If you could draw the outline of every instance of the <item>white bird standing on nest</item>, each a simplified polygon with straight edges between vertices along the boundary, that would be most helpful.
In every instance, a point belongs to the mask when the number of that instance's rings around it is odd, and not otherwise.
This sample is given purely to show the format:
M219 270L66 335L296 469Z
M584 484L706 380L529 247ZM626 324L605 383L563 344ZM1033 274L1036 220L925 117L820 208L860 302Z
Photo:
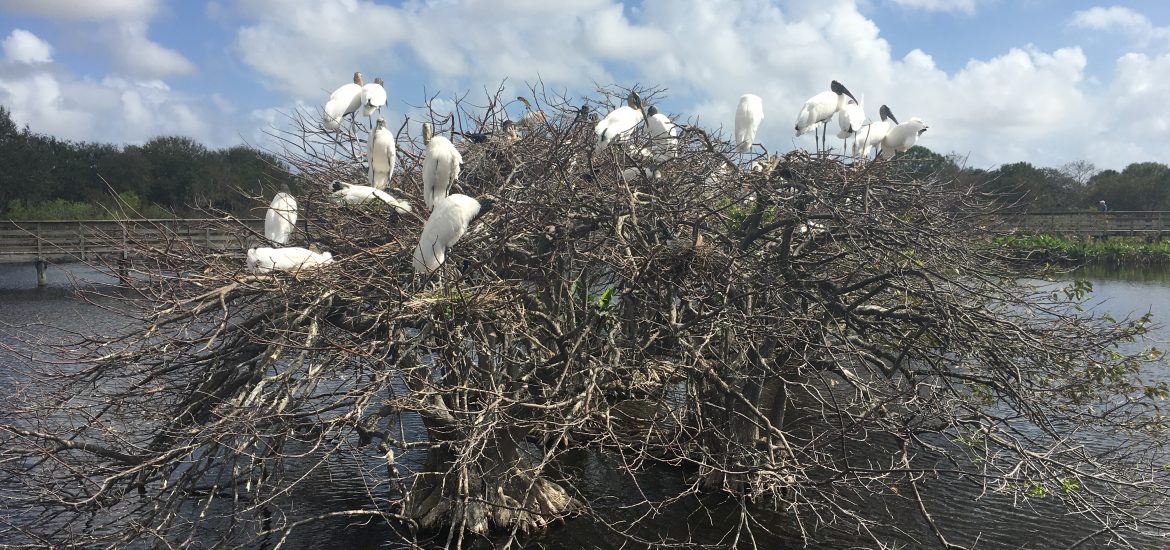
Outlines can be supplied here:
M464 194L453 194L437 201L434 209L424 224L419 243L414 252L412 264L417 273L432 273L444 263L448 251L466 232L471 222L487 212L495 201L488 199L477 200Z
M364 116L370 117L376 111L380 113L381 108L387 103L387 93L384 87L384 80L378 76L373 83L362 85L361 102Z
M905 123L901 123L889 130L881 144L881 157L887 159L892 157L899 152L904 152L916 145L919 136L929 128L919 117L913 117Z
M424 203L428 209L433 209L440 200L447 196L454 182L458 179L462 160L461 155L452 143L446 137L433 135L431 123L423 123L423 140L426 147L422 171Z
M849 101L838 114L838 122L840 129L836 137L847 141L851 137L855 137L861 130L866 123L865 121L866 117L864 111L864 94L859 101Z
M396 155L395 137L387 127L385 118L379 117L374 130L370 135L368 147L368 159L369 163L368 178L369 185L379 190L387 190L395 167Z
M300 247L274 248L266 247L256 247L248 250L246 255L247 269L253 273L268 273L274 271L298 271L332 263L332 256L330 252L319 253L313 250Z
M282 191L275 195L265 215L264 231L267 239L279 245L286 244L295 228L297 217L297 203L294 197L287 191Z
M882 105L879 110L880 119L863 127L856 135L853 150L854 157L865 159L872 148L880 146L890 129L899 123L887 105Z
M329 131L336 131L340 129L342 117L355 112L362 104L363 79L361 72L354 72L353 82L339 87L332 93L324 108L324 128Z
M735 118L735 130L736 148L739 153L749 153L752 147L759 127L764 117L764 113L761 97L754 94L745 94L740 98L737 108Z
M618 108L608 114L598 122L595 128L595 133L597 137L595 152L599 152L605 149L609 144L621 141L628 137L643 120L642 104L640 98L636 92L631 91L627 98L627 105Z
M408 202L396 198L386 192L370 186L352 184L335 180L331 186L331 200L338 204L355 205L361 205L379 201L391 206L400 214L412 212L412 207Z
M816 126L823 122L827 133L827 124L833 115L846 107L847 101L846 96L856 102L856 98L841 84L837 80L832 80L829 91L821 92L808 99L799 113L795 123L796 136L800 136L810 131L814 131L814 138L816 139Z
M671 152L676 148L678 139L674 134L676 126L665 114L659 112L656 106L650 106L646 113L646 117L647 125L650 131L652 142L661 149Z

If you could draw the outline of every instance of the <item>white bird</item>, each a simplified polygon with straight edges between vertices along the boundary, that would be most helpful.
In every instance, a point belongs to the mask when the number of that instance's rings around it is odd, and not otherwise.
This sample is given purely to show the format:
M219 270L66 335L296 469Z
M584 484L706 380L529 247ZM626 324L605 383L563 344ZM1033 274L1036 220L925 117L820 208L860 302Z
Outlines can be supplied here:
M650 131L652 142L660 152L664 152L664 154L656 155L660 158L667 156L671 156L671 152L677 147L678 138L673 134L676 126L665 114L659 112L656 106L650 106L646 113L646 119L647 125Z
M756 133L764 117L762 100L757 94L745 94L740 98L737 108L735 118L735 135L737 152L746 153L750 151L755 140Z
M400 214L412 212L412 207L408 202L396 198L384 191L370 186L352 184L335 180L331 187L331 198L335 203L351 205L361 205L376 201L381 201L392 207Z
M880 120L872 122L861 129L856 136L853 148L853 153L856 158L864 158L868 157L870 149L879 146L891 128L898 122L886 104L879 108Z
M446 258L446 253L466 232L471 222L489 210L494 202L488 199L478 200L466 195L454 194L438 200L433 211L430 215L424 225L419 243L414 252L413 267L417 273L432 273L442 265Z
M838 122L840 129L836 136L839 138L845 140L856 135L865 124L866 117L864 111L864 96L858 101L849 101L838 113Z
M622 181L626 183L631 183L636 181L643 175L648 179L652 180L660 177L659 171L648 167L644 168L631 167L623 170L620 174Z
M331 95L324 108L324 128L329 131L337 131L340 127L342 117L355 112L361 106L363 86L363 79L360 72L355 72L352 83L345 84L335 90Z
M387 189L394 170L396 157L396 149L394 136L387 127L385 119L379 116L374 130L370 135L368 147L368 159L369 163L368 176L368 184L381 191Z
M446 137L433 135L431 123L423 123L423 141L426 146L422 171L424 203L428 209L433 209L440 200L448 195L450 189L459 176L462 159L460 154L453 144Z
M318 253L302 247L273 248L267 247L259 247L247 250L247 269L253 273L268 273L274 271L298 271L332 263L332 256L330 252Z
M846 107L847 101L846 96L856 102L856 98L841 84L834 79L830 86L831 90L819 93L807 100L799 113L795 123L796 136L800 136L810 131L815 131L817 124L824 123L827 131L827 123L831 116Z
M384 87L384 82L382 78L378 77L370 84L363 84L361 94L361 103L364 115L369 117L376 111L380 112L381 108L387 103L387 93Z
M917 117L913 117L905 123L899 124L891 129L884 138L881 143L881 157L886 159L893 157L895 153L907 151L916 144L919 136L929 128L923 120Z
M295 227L297 219L297 204L295 199L290 193L282 191L275 195L266 213L264 227L265 237L275 243L283 245L287 243Z
M630 92L627 98L627 105L618 108L608 114L598 122L595 128L595 133L597 137L595 152L603 151L609 144L626 139L644 119L644 115L640 98L636 92Z

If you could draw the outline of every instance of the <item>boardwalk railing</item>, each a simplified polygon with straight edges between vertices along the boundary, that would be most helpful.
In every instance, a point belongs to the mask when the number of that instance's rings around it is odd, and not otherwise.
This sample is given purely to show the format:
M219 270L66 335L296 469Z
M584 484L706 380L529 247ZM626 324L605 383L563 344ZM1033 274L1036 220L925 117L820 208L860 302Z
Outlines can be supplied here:
M148 219L123 221L103 220L60 221L0 221L0 263L83 261L103 259L132 259L136 249L164 249L180 242L215 250L239 250L242 256L247 244L256 242L255 233L262 233L263 220L241 220L226 224L224 220L204 219Z
M1157 237L1170 234L1170 211L1111 211L1109 212L1039 212L1016 214L1001 214L992 221L991 227L1004 233L1104 236L1119 236L1123 235Z

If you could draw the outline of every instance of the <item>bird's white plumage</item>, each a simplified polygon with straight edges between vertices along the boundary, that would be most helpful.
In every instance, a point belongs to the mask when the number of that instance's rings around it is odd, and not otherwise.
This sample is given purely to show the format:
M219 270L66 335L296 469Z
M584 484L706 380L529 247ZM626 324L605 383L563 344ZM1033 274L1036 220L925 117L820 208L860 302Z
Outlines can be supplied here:
M612 143L619 142L627 138L644 119L644 114L641 109L640 101L635 93L631 93L627 100L627 104L612 111L595 125L595 134L597 138L595 149L596 153L602 151Z
M754 94L745 94L740 98L737 108L735 118L735 135L737 152L745 153L750 151L759 127L764 117L762 98Z
M340 128L342 116L353 113L361 106L363 83L361 73L359 72L354 74L354 81L337 88L331 95L324 108L324 129L334 132Z
M437 201L433 210L424 225L419 243L414 252L413 265L417 273L430 273L438 269L445 260L447 251L465 234L470 223L479 213L482 205L475 199L463 194L453 194Z
M838 113L838 121L840 130L836 136L841 139L846 139L853 136L858 133L865 124L866 117L864 112L863 99L858 102L849 101Z
M452 143L446 138L442 136L429 136L429 125L425 125L424 130L424 136L427 140L422 171L424 202L428 209L435 208L440 199L447 196L453 183L458 179L462 160L461 155Z
M362 107L364 116L370 117L376 111L380 112L381 108L387 103L387 93L385 89L381 78L376 78L373 83L365 84L362 87L360 103Z
M808 100L802 108L795 123L795 131L798 136L812 131L817 124L829 118L845 105L845 97L831 91L827 91L816 94Z
M282 245L287 243L295 227L297 216L297 204L295 198L288 192L279 192L274 197L266 213L264 228L266 238L271 241Z
M408 202L396 198L386 192L370 186L352 184L335 180L332 186L331 200L339 204L356 205L368 204L376 201L380 201L392 207L400 214L411 212L412 208Z
M247 250L247 269L253 273L266 273L274 271L298 271L332 263L332 256L330 252L317 253L302 247L273 248L267 247L259 247Z
M907 151L917 143L918 138L921 133L926 131L929 127L919 118L915 117L890 129L884 138L881 143L881 156L884 158L891 158L895 153Z
M643 168L631 167L623 170L620 174L622 181L626 183L632 183L638 181L643 175L648 179L657 179L660 175L657 170L650 168Z
M396 151L394 136L386 126L384 118L379 118L374 131L370 135L368 150L369 169L368 174L368 184L379 190L384 190L388 188L395 167Z
M853 153L855 157L866 157L873 148L880 145L890 129L893 127L893 122L886 120L878 120L864 126L857 132L855 141L853 147Z

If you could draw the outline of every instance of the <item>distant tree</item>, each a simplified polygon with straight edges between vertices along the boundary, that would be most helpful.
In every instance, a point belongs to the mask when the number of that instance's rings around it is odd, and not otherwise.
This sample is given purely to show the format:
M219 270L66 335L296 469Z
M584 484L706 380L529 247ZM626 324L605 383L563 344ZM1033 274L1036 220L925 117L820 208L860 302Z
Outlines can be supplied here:
M1094 175L1089 181L1087 187L1085 204L1092 205L1101 200L1105 201L1111 210L1163 210L1170 209L1170 167L1164 164L1151 162L1132 163L1119 173L1113 170L1104 170Z
M207 163L209 156L207 148L188 137L174 136L165 136L152 139L142 146L143 155L149 162L151 167L148 197L154 202L175 211L190 207L196 197L208 195L211 187L207 180Z

